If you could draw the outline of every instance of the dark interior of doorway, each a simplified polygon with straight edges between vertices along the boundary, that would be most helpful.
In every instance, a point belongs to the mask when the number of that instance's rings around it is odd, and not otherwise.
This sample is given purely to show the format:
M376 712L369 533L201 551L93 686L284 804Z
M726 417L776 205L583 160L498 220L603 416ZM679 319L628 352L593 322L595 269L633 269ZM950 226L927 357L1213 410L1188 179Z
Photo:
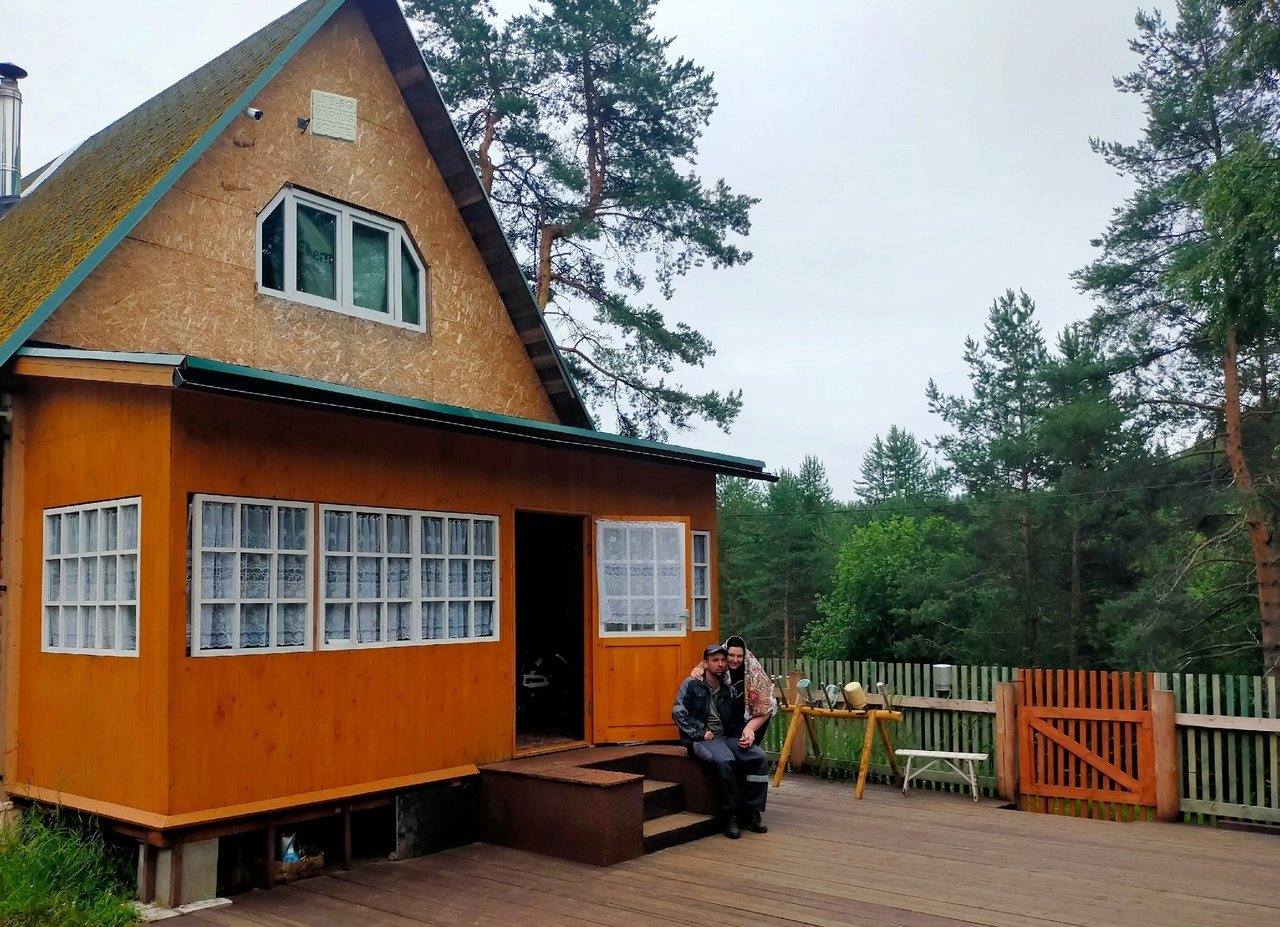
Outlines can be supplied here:
M517 513L515 522L516 626L516 730L518 751L578 741L584 738L584 689L585 671L584 632L583 547L584 517L538 513Z

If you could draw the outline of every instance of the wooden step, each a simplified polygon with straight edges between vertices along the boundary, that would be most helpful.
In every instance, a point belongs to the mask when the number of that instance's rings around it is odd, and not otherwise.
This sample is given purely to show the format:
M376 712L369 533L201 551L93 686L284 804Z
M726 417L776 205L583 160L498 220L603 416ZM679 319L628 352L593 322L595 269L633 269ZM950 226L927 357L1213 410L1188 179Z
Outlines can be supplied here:
M643 783L644 808L643 819L648 821L685 810L684 793L682 785L678 783L646 778Z
M714 816L681 811L646 821L643 828L645 853L649 853L716 833L721 829Z

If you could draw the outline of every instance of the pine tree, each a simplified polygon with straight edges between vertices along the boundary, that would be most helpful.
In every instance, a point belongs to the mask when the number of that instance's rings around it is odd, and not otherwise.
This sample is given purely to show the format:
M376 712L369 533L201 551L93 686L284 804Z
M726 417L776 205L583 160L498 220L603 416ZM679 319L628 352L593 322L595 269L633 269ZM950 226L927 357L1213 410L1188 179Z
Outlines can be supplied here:
M478 171L525 265L528 278L582 394L594 408L609 413L618 432L658 439L701 418L727 430L741 408L741 391L691 393L671 380L680 365L701 366L715 353L710 340L685 322L671 322L645 297L651 282L664 299L671 297L676 280L695 266L733 267L752 257L734 241L749 232L753 198L734 193L723 179L706 184L694 170L698 142L717 104L711 74L691 61L671 55L671 40L657 35L651 25L656 0L544 0L524 15L501 22L487 0L415 0L406 9L425 26L423 48L463 138L474 152Z
M946 496L946 476L931 462L925 449L911 432L893 425L884 439L877 435L863 459L860 470L861 480L854 484L858 498L867 505L880 507L897 502L910 508L940 501Z
M1149 463L1143 432L1131 420L1129 406L1116 392L1097 341L1083 323L1069 325L1058 337L1056 355L1044 366L1043 376L1049 398L1041 424L1041 446L1049 466L1051 485L1046 498L1056 514L1053 522L1066 527L1065 547L1067 591L1066 621L1057 626L1065 631L1065 659L1068 666L1094 665L1101 647L1093 619L1111 582L1125 573L1134 550L1117 524L1136 515L1146 521L1150 513L1143 508L1133 511L1131 493L1134 473ZM1093 586L1099 587L1097 596L1089 594Z
M1148 119L1142 139L1133 145L1095 141L1094 147L1138 188L1119 209L1098 243L1102 255L1076 275L1081 287L1104 301L1092 320L1113 353L1116 368L1132 372L1145 402L1181 413L1177 422L1221 433L1251 543L1257 583L1263 671L1280 677L1280 494L1270 474L1271 449L1250 449L1246 419L1274 414L1270 385L1274 355L1280 204L1274 130L1275 100L1271 76L1240 66L1239 35L1217 0L1179 0L1177 22L1170 26L1157 14L1139 14L1132 48L1142 58L1137 70L1116 82L1119 90L1140 96Z
M1005 623L1017 622L1021 628L1021 658L1034 666L1040 657L1038 636L1042 617L1041 559L1036 533L1033 493L1045 484L1049 468L1041 447L1041 426L1049 399L1043 375L1048 357L1041 330L1034 317L1035 304L1026 293L1009 290L992 304L983 341L966 340L964 359L969 368L971 397L944 395L931 379L926 390L929 405L954 431L937 438L936 445L946 457L957 480L975 496L986 500L992 519L983 523L988 536L973 536L993 557L996 550L1008 550L1017 564L1016 600L1009 605L1019 614L1006 616ZM1002 510L1010 506L1017 537L1009 536ZM1004 634L997 624L992 634Z
M823 464L814 456L805 456L798 471L781 470L778 479L764 493L739 481L721 481L719 498L721 618L722 629L742 634L758 652L780 654L789 661L795 654L796 643L816 614L818 597L829 590L835 551L840 541L832 513L836 506Z

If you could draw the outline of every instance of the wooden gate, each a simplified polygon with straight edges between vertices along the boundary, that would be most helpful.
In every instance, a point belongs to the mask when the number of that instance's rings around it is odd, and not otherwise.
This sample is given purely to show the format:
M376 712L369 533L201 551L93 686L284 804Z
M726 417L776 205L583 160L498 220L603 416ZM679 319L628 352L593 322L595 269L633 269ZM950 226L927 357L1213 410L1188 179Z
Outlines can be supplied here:
M1151 704L1151 681L1147 674L1072 670L1018 670L1020 695L1018 711L1019 789L1023 810L1079 816L1129 820L1153 818L1157 802L1155 750Z

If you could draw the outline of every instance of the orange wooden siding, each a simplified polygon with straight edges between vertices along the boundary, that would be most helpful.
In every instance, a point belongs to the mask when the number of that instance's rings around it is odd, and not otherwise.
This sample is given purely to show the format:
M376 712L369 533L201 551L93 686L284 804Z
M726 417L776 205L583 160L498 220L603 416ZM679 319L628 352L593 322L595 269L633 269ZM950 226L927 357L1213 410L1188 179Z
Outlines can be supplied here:
M20 623L10 629L20 660L16 705L5 764L6 785L21 793L21 783L134 808L163 809L168 787L168 662L158 657L169 649L173 628L181 640L181 625L165 620L169 602L169 547L163 543L148 543L139 570L139 658L41 652L43 508L141 495L141 537L153 541L164 537L169 520L170 410L168 389L78 382L32 380L17 398L16 410L25 438L25 472L22 515L25 541L20 577L9 577L11 602L20 597Z
M174 682L171 700L172 779L169 812L180 813L509 757L514 747L514 513L521 509L585 514L687 515L698 528L714 526L713 475L589 454L319 413L177 394L170 544L184 552L187 544L186 499L198 492L498 515L500 519L501 631L500 641L381 649L199 658L185 658L179 636L170 651ZM662 737L674 734L668 715L675 687L711 634L678 639L657 662L631 668L623 680L594 678L593 707L615 704L620 681L634 691L624 723L646 726ZM185 620L185 561L172 560L170 611L177 623ZM594 600L586 620L595 634Z
M586 730L620 738L673 737L669 714L675 688L715 632L690 633L688 637L613 641L607 663L600 663L592 565L593 519L603 515L684 516L694 529L714 528L714 477L709 473L338 415L145 387L34 378L18 404L27 437L23 520L29 542L21 576L20 670L15 741L6 769L7 781L157 815L190 815L415 776L509 758L514 751L515 621L514 515L517 510L576 513L586 518ZM188 500L196 492L497 515L500 520L500 640L492 642L193 658L186 656ZM42 653L40 647L42 561L38 554L44 508L137 495L142 501L138 658Z

